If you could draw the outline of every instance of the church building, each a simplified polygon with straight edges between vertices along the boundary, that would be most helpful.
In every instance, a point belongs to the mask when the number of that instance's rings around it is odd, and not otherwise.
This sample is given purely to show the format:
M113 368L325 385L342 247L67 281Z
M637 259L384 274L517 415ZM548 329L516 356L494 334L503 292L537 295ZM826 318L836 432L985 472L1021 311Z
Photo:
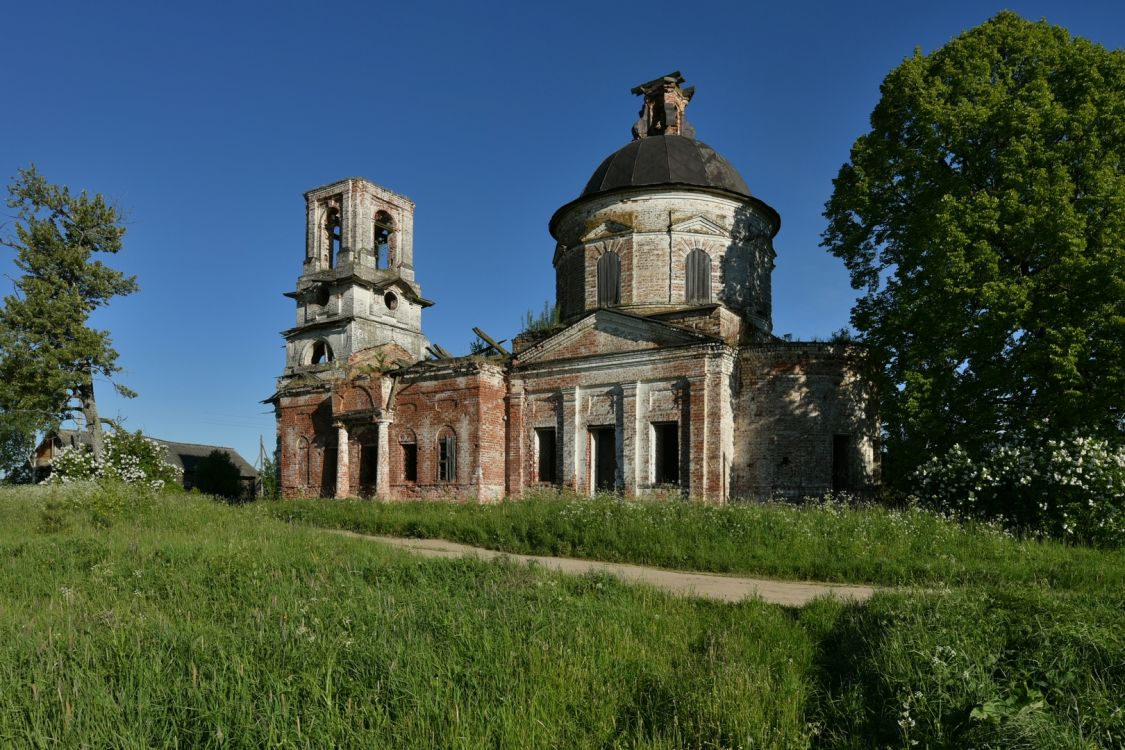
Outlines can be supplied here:
M426 339L421 314L429 305L414 274L413 201L364 179L350 178L306 192L306 249L303 270L289 296L296 302L296 324L284 332L287 364L270 399L277 413L283 495L474 498L492 500L546 485L587 493L680 495L717 501L868 488L878 482L878 423L871 386L862 375L863 348L851 344L785 341L772 335L771 281L780 216L753 194L734 166L697 138L684 113L695 92L674 72L632 89L644 101L631 141L598 164L582 193L550 217L559 323L516 335L509 351L496 342L487 355L452 357Z

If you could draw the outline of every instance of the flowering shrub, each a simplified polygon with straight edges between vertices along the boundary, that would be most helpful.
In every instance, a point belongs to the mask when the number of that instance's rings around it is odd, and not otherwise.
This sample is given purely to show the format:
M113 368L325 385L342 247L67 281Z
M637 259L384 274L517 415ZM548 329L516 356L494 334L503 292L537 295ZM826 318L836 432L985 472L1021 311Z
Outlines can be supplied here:
M964 517L998 520L1012 528L1106 546L1125 545L1125 447L1115 447L1106 440L1077 436L1066 439L1001 446L983 458L975 458L957 444L944 455L933 457L916 471L912 478L916 493L923 504Z
M47 482L62 483L95 480L113 481L136 485L144 485L157 491L169 484L178 484L183 471L166 462L166 449L158 443L146 437L139 431L134 433L116 431L105 435L101 460L95 459L91 450L85 447L65 448L52 460L52 473Z

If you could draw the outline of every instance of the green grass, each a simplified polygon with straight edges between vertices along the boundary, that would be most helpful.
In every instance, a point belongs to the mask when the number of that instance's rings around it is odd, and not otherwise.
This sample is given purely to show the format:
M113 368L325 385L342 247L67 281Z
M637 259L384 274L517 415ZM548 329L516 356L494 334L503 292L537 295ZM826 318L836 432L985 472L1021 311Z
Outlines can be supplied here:
M839 505L762 504L718 506L685 502L624 502L618 498L562 499L548 497L495 504L457 504L445 502L281 501L267 504L268 512L280 519L310 525L397 536L437 537L516 553L580 557L701 571L753 574L780 578L897 585L1007 585L1017 583L1093 592L1125 590L1125 550L1094 550L1043 540L1018 540L989 525L963 525L923 510L894 511L879 507L849 508Z
M1118 747L1125 743L1125 644L1122 591L1076 585L1069 590L995 582L961 588L879 594L865 606L822 600L798 611L753 601L730 605L682 599L597 576L566 577L512 564L420 559L363 541L277 520L278 504L229 507L187 495L139 496L123 489L0 489L0 747L428 747L439 748L908 747L916 739L921 747Z

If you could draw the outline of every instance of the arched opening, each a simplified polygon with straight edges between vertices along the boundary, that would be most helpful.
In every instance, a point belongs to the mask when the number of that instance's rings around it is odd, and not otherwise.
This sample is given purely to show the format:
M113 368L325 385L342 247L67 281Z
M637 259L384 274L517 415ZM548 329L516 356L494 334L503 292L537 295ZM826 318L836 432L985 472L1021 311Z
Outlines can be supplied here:
M334 355L330 346L326 341L318 340L313 343L311 347L309 360L308 364L314 365L325 364L334 361Z
M359 445L359 493L361 497L372 497L375 493L377 484L379 456L378 449L378 427L367 427L358 431L356 435L356 441Z
M617 253L610 251L605 253L597 261L597 306L602 307L620 304L620 257Z
M397 440L400 448L401 462L401 478L404 483L413 483L418 481L418 460L417 441L414 432L408 428L399 428L397 435Z
M704 250L697 248L688 253L685 264L685 299L688 304L707 304L711 302L711 258Z
M395 230L393 219L386 211L378 211L374 218L374 260L376 268L389 268L393 263L391 241Z
M328 244L328 263L329 267L335 267L338 254L342 246L342 227L341 214L339 208L335 207L329 207L326 212L325 221L325 228Z

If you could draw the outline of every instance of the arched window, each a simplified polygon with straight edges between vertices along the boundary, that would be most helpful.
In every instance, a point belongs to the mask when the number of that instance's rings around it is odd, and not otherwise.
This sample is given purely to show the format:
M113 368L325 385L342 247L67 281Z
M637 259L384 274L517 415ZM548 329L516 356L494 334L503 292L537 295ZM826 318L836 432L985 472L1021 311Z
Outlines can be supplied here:
M445 482L451 482L456 481L456 436L450 427L444 427L439 434L438 443L438 481Z
M311 347L309 364L316 365L331 362L335 359L331 348L329 344L322 340L317 340Z
M394 232L394 223L392 218L386 211L378 211L374 218L374 259L376 268L385 268L391 266L391 239Z
M686 288L685 299L688 304L706 304L711 302L711 258L704 250L696 248L690 251L686 259Z
M616 253L611 251L604 253L597 261L597 306L602 307L620 304L620 256Z

